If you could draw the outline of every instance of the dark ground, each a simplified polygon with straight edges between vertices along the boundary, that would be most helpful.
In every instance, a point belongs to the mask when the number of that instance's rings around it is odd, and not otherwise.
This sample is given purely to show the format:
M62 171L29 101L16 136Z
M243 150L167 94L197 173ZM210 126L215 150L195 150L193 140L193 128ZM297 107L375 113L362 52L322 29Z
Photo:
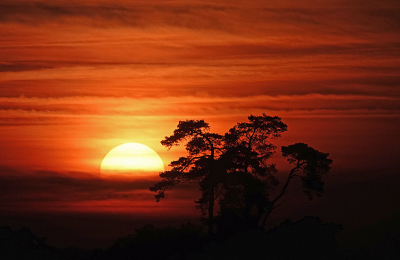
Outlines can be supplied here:
M149 224L135 230L133 234L118 238L109 246L103 249L82 249L77 247L59 248L47 245L45 239L38 238L27 228L13 230L8 226L0 228L0 245L1 259L82 259L92 260L97 259L101 260L112 259L164 259L237 259L397 259L400 255L400 232L393 232L374 244L363 243L350 249L340 249L337 240L343 230L343 226L333 223L323 223L318 217L306 217L298 221L294 222L287 220L276 227L265 232L258 229L238 230L229 234L218 232L212 237L204 234L202 226L194 225L189 223L183 224L179 227L167 227L157 228Z

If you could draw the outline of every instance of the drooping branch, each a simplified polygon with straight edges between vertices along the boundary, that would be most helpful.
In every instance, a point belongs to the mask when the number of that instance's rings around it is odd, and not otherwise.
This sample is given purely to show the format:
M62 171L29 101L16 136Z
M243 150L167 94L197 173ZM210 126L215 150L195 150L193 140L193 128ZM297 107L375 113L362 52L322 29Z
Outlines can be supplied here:
M326 158L330 155L327 153L323 153L316 150L306 144L302 143L298 143L291 145L282 147L282 155L291 163L299 166L302 171L301 179L303 187L303 191L311 201L312 197L312 192L316 192L319 196L323 191L323 187L322 176L329 172L332 161L333 160Z
M154 196L157 202L158 202L166 197L165 191L169 189L171 188L169 187L175 186L176 182L175 180L162 180L162 181L155 184L151 187L148 189L153 192L157 192L156 196L155 194Z
M160 182L153 185L155 186L148 188L153 192L157 192L155 196L157 202L166 197L165 191L176 185L184 177L183 175L185 172L194 162L196 160L202 159L204 157L193 157L191 158L181 157L176 161L172 161L169 166L171 166L174 168L170 171L165 171L160 173L160 177L165 179Z

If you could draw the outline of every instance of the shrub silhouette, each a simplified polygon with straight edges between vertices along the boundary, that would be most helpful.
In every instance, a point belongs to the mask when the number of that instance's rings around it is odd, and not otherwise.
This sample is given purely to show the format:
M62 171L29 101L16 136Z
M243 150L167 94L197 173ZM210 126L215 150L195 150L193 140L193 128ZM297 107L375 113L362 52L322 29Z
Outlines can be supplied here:
M294 223L288 220L284 222L279 226L268 231L264 231L259 229L248 230L238 233L219 243L215 242L207 246L204 254L200 254L194 255L192 259L327 259L337 256L338 250L335 235L341 230L341 226L331 223L322 223L320 219L316 217L306 217Z
M18 230L14 231L8 226L0 227L0 255L1 259L45 259L60 259L53 248L45 244L45 239L39 238L31 232L28 228L24 227Z
M183 225L179 228L171 227L155 228L151 223L135 230L135 235L131 235L119 239L108 249L104 253L104 259L165 259L185 259L187 254L200 250L202 249L206 241L206 237L202 233L202 229L189 223Z

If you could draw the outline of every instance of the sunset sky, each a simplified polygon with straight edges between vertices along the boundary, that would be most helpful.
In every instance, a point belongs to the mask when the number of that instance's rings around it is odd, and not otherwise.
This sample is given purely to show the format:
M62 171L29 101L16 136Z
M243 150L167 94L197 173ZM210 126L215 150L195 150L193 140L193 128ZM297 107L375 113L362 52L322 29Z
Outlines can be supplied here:
M157 203L148 189L155 180L139 181L133 183L106 181L100 178L100 165L105 155L116 146L129 142L145 144L157 152L167 168L168 162L186 154L183 147L175 147L168 152L159 142L171 134L180 120L203 119L211 125L211 131L222 134L238 122L244 122L250 114L278 116L288 125L288 131L275 143L277 147L303 141L316 149L330 154L332 169L326 180L326 195L311 203L293 186L294 201L301 201L306 206L293 211L319 215L329 221L365 225L399 216L399 211L390 205L400 195L395 184L399 182L400 125L400 2L392 0L312 0L308 1L280 0L161 1L83 0L79 1L55 0L51 1L1 0L0 7L0 225L25 225L50 238L51 234L39 226L51 214L124 214L135 218L165 216L192 219L200 215L192 202L199 197L196 188L184 187L172 190L168 200ZM285 176L289 168L278 149L274 157L280 176ZM50 225L71 231L75 225L58 223L54 217Z

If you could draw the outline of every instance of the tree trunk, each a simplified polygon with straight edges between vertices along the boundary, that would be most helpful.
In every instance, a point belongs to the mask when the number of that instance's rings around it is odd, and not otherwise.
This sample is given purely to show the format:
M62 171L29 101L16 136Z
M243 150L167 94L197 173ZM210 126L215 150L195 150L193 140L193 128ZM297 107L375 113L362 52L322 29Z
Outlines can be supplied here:
M208 233L211 237L213 235L214 231L214 221L213 217L214 203L214 187L212 187L210 188L209 197L210 197L209 202L209 206L208 211L209 215L208 220Z
M214 161L215 152L214 147L211 141L207 138L209 142L211 149L210 159L211 158L210 166L211 172L210 170L211 177L210 179L211 183L209 183L210 187L209 188L209 206L208 211L209 215L208 224L208 233L211 237L212 236L214 232L214 219L213 215L214 207L214 196L215 198L214 189L214 181L215 175L214 177L215 171L214 173L215 159Z
M271 201L270 206L267 208L266 213L265 213L261 224L260 227L263 228L265 227L266 221L269 216L274 208L275 205L277 201L281 199L284 195L289 184L291 180L294 176L295 173L300 167L299 163L296 167L291 170L286 181L286 182L281 191L275 198L275 199Z
M266 224L266 222L268 218L272 212L273 206L275 205L271 204L266 210L266 212L263 217L260 226L259 224L259 228L260 228L264 229Z

